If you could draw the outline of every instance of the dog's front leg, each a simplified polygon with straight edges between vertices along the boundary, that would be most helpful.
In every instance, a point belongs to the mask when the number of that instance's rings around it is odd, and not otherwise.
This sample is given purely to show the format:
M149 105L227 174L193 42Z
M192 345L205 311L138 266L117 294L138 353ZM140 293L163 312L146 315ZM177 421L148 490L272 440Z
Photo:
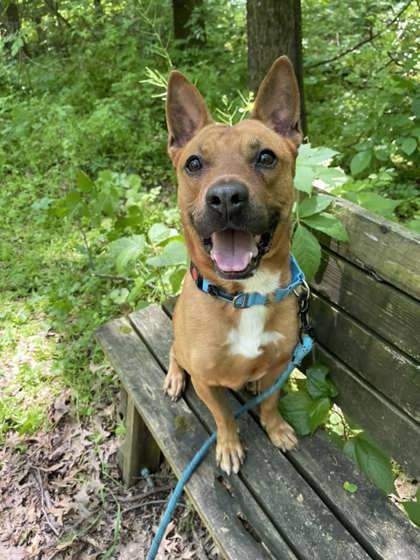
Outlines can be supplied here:
M289 450L296 446L297 440L294 430L282 417L278 409L278 404L280 393L280 389L260 404L260 413L261 423L265 429L271 441L275 446L280 448L284 451ZM269 371L261 380L261 391L263 391L271 386L276 380L280 374L288 366L288 361L285 361Z
M174 348L172 345L170 352L169 367L167 375L166 375L163 387L164 392L171 397L172 401L178 400L182 394L185 388L186 384L186 374L182 367L178 363L175 357Z
M245 455L238 433L238 427L226 399L223 388L219 387L208 386L192 376L192 383L198 395L208 408L213 415L217 428L217 435L216 458L218 464L229 476L232 472L237 473L244 459Z

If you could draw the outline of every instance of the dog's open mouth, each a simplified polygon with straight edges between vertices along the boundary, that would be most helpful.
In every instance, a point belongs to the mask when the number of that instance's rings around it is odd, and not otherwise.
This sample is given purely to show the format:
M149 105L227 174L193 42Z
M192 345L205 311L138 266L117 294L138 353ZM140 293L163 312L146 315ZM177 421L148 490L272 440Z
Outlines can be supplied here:
M215 232L208 238L203 241L205 249L210 255L220 276L227 279L245 278L251 275L258 265L261 258L269 249L272 241L272 232L267 232L260 235L254 235L247 231L232 229L226 229L226 230Z

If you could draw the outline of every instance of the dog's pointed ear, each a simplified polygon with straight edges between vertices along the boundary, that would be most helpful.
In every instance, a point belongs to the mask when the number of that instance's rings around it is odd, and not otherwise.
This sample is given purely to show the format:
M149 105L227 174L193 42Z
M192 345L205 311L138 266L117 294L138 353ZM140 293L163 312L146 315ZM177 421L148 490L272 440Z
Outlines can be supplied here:
M187 80L183 74L177 71L172 71L169 77L166 106L166 118L169 135L168 142L168 152L175 166L179 152L198 131L212 121L205 102L197 88Z
M298 146L302 141L302 133L300 127L300 97L298 84L292 64L287 56L281 56L274 62L259 88L251 117L260 120L279 134L290 139Z

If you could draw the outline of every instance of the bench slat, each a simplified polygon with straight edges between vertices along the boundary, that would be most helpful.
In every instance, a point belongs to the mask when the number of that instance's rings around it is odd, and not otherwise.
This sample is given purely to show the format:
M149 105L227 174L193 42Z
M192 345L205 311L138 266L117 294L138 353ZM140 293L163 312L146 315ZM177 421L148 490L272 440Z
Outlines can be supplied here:
M389 400L401 408L416 421L420 420L419 398L420 390L420 366L404 355L399 352L396 348L385 342L345 313L314 293L311 302L311 315L315 329L317 341L327 348L337 357L366 380ZM345 402L347 395L343 394L341 398Z
M239 421L243 441L248 449L247 458L238 477L234 475L228 479L233 488L241 478L275 525L299 557L312 557L334 560L339 557L356 559L361 558L369 558L367 554L289 462L286 457L271 444L263 431L248 414ZM172 328L170 320L158 306L151 306L146 309L130 315L130 319L159 361L165 370L168 366L170 345L172 340ZM209 429L213 428L213 420L208 410L195 394L191 386L187 391L185 398ZM238 408L240 402L231 395L232 409Z
M418 342L418 334L420 330L420 315L418 305L415 301L387 284L379 282L375 279L351 264L333 254L324 251L322 264L320 270L311 284L315 291L381 336L386 340L416 360L420 362L420 346Z
M126 390L130 394L149 429L178 478L189 461L205 440L208 435L196 417L182 399L175 404L165 397L161 389L164 377L161 369L126 319L116 319L98 330L97 337L112 365L119 375ZM217 471L211 452L192 477L186 487L187 492L215 541L226 558L245 558L255 560L270 558L288 559L292 560L296 557L269 523L245 487L241 485L236 497L231 495L215 475ZM246 520L248 512L254 517L247 520L254 526L263 526L265 536L273 548L271 553L253 538L238 515L241 511Z
M394 286L420 300L420 236L398 224L387 220L360 207L344 199L336 198L334 211L346 226L349 236L349 243L338 242L330 238L321 237L321 242L340 255L369 271L373 270L376 274Z
M395 459L399 462L404 469L414 476L419 475L420 437L420 428L417 424L378 393L374 391L371 387L322 346L318 343L315 347L316 358L330 368L331 376L338 389L337 403L352 420L359 424L370 433L373 438Z

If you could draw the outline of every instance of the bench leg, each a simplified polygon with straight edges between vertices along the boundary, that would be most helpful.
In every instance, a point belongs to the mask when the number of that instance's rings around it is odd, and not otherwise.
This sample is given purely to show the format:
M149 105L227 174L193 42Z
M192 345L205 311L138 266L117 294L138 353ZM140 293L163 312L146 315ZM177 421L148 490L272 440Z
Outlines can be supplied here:
M160 450L136 409L132 398L122 388L121 401L121 411L124 415L126 430L126 434L124 442L119 453L119 462L124 482L128 488L135 483L140 474L141 468L148 468L151 472L155 471L159 468L160 460Z

